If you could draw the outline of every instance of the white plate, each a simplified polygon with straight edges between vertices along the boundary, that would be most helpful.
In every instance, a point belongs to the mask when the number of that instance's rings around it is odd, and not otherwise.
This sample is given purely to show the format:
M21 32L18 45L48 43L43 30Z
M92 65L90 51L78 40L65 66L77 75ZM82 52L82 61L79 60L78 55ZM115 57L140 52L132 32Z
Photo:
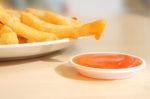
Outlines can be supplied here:
M63 40L49 41L45 42L33 43L22 44L6 45L0 45L0 61L6 60L21 59L25 58L34 57L48 53L56 51L67 47L73 44L75 42L73 41L77 41L74 39L61 39Z

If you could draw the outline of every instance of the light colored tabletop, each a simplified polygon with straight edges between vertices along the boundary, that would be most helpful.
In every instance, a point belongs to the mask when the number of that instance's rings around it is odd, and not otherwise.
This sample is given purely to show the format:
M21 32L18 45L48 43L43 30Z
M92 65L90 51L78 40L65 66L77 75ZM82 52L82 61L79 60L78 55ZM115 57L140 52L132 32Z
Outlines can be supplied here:
M73 45L63 50L52 53L46 56L41 57L32 59L20 60L4 62L0 62L0 99L134 99L132 98L139 99L150 99L150 66L149 68L150 62L150 19L141 16L131 15L126 15L107 19L108 22L107 27L100 41L97 41L92 37L84 39L78 41ZM70 66L67 62L71 56L81 52L89 52L87 51L110 52L121 52L136 55L144 58L147 64L147 68L143 70L138 72L135 77L128 79L108 81L104 80L97 80L81 76L72 68Z

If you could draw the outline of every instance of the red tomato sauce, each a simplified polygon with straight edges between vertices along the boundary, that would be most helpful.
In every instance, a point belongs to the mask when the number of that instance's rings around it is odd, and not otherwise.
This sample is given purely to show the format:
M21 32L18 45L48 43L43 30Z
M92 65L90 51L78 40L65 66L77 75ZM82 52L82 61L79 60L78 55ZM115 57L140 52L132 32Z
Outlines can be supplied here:
M74 58L73 59L74 62L80 65L86 66L89 67L97 68L110 69L116 69L127 68L134 67L138 65L142 64L142 61L138 58L132 56L120 54L105 53L101 54L102 53L98 54L100 53L96 54L86 54L77 56Z

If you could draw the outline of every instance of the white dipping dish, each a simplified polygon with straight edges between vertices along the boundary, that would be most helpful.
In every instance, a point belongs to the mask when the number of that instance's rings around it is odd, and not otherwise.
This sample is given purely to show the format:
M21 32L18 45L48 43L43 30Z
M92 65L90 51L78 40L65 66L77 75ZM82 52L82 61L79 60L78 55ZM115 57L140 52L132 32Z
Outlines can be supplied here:
M132 77L137 71L144 69L146 65L145 61L141 58L136 56L127 54L110 52L89 52L87 53L83 53L76 55L72 57L71 58L69 62L71 65L72 66L79 71L79 73L88 77L99 79L106 79L111 80L116 79L120 79ZM88 54L102 54L104 53L115 54L119 54L126 55L140 59L142 62L143 63L139 65L134 67L114 69L110 69L98 68L89 67L80 65L74 62L73 59L78 56Z
M18 44L6 45L0 45L0 61L11 60L17 59L21 59L35 57L45 54L59 50L60 50L69 46L73 44L76 39L64 39L60 40L50 41L45 42L31 43Z

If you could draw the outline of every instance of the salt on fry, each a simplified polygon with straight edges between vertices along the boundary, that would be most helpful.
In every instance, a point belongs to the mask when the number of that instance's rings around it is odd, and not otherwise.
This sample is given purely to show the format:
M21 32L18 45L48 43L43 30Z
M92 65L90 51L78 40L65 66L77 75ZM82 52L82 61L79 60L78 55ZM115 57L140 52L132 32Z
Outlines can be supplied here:
M84 23L73 18L68 18L59 14L49 11L41 10L31 8L27 8L29 9L26 9L26 11L31 13L36 16L50 23L62 25L79 25Z

